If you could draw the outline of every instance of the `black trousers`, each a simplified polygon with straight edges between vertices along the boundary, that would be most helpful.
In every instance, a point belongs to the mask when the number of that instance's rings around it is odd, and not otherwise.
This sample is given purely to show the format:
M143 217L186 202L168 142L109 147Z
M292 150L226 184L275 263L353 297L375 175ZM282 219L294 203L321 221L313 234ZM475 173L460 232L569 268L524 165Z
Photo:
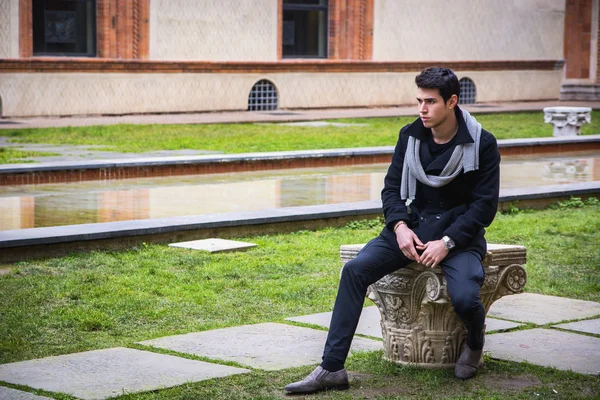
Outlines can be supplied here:
M412 262L380 236L365 245L356 258L348 262L343 268L328 335L324 350L323 359L332 362L344 364L361 314L368 286L390 273L403 267ZM441 263L446 278L448 293L455 311L468 328L467 345L473 350L480 350L483 346L483 329L485 321L485 311L480 299L480 289L485 277L480 254L472 251L450 253Z

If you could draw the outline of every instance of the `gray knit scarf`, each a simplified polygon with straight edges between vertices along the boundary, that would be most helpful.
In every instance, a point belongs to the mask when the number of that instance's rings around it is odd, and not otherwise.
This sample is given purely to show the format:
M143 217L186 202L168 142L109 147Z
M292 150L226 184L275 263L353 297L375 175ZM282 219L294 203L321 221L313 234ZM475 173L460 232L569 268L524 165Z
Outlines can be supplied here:
M465 110L461 110L469 132L475 143L460 144L456 146L448 162L439 176L429 175L426 174L421 163L419 153L421 141L412 136L409 137L407 148L404 159L400 192L402 200L410 199L414 200L416 192L417 180L426 185L437 188L445 185L450 182L463 171L468 172L479 169L479 150L482 125Z

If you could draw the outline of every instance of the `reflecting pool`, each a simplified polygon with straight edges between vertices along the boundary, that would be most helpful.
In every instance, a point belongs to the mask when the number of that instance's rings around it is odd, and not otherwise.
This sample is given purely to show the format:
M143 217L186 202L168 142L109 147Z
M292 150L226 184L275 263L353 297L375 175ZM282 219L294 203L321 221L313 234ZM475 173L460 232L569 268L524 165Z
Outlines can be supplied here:
M282 207L353 202L379 199L387 164L371 164L358 166L266 171L241 173L150 178L37 185L0 187L0 230L21 229L75 224L92 223L240 211L251 211ZM504 157L501 166L501 188L516 188L590 181L600 181L600 155L596 152L544 157Z

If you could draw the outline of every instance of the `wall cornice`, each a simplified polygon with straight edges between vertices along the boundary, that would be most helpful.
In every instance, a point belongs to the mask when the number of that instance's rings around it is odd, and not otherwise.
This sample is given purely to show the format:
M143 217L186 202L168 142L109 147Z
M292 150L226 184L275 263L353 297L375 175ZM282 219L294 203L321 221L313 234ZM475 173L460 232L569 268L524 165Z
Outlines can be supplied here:
M288 73L292 72L303 73L317 72L340 73L352 73L417 72L430 66L442 66L458 71L560 70L564 64L564 60L517 60L491 61L383 62L340 60L282 60L274 62L208 62L125 60L119 59L63 58L40 57L23 59L0 59L0 73L13 73L17 72L34 73L97 73L101 72L112 73L263 73Z

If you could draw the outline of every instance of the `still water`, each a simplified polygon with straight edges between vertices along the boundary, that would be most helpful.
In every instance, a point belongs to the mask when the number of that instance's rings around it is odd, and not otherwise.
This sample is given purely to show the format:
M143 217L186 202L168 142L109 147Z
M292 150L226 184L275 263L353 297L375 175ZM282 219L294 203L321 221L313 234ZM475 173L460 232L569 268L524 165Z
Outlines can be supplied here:
M251 211L283 207L351 202L379 199L387 164L371 164L362 166L265 171L241 173L168 177L37 185L0 187L0 230L21 229L75 224L92 223L240 211ZM501 166L501 188L519 188L589 181L600 181L600 154L587 152L568 156L536 157L504 157Z

